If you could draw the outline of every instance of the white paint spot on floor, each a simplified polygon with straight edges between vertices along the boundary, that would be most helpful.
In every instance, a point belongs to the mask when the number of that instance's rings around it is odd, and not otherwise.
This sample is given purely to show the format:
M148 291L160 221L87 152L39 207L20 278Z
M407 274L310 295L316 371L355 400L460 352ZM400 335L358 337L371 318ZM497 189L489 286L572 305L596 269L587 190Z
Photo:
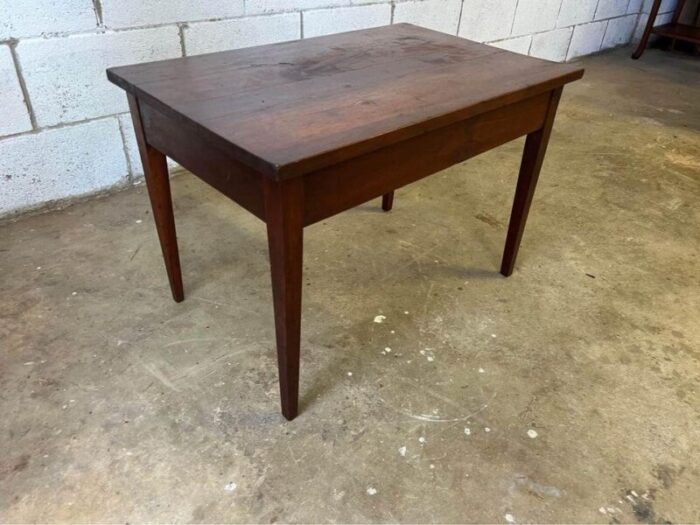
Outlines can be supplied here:
M29 361L24 363L25 366L30 366L34 364L34 361Z
M386 318L386 316L382 315L378 315L374 317L374 322L377 323L383 323Z
M237 484L236 483L231 481L224 486L224 490L228 492L234 492L236 489L237 488Z
M471 435L471 431L469 427L465 427L464 430L464 434L468 436Z
M505 515L505 520L509 523L511 524L515 523L515 519L513 515L509 513L508 513L506 514Z
M534 439L538 437L538 433L534 429L530 429L527 431L527 435L532 439Z
M368 495L372 496L377 494L377 489L373 487L369 486L366 491Z
M492 339L493 338L495 338L498 336L495 334L491 334Z
M602 514L607 514L606 509L603 507L599 507L598 511Z
M391 330L390 332L391 334L395 334L395 330Z
M426 442L426 438L422 436L418 438L418 440L421 444L425 444Z
M404 311L403 313L406 315L410 314L409 313L409 311Z
M134 222L136 222L136 224L141 224L143 221L140 219L138 219Z
M405 457L407 452L407 447L405 446L403 446L398 449L399 454L403 457Z
M434 464L430 464L429 467L431 469L435 469L435 465Z
M479 368L478 371L480 373L485 373L485 370L483 368Z
M431 349L424 349L419 352L422 356L426 357L427 361L429 362L433 362L435 358L434 354Z
M392 349L389 347L385 347L385 352L387 353L391 353Z
M353 375L352 372L347 372L347 375L350 377Z
M485 432L489 433L491 431L490 427L485 427L484 430Z
M36 270L40 270L43 268L41 266L37 266L36 269Z
M77 295L77 292L73 291L75 292L71 292L73 293L70 295L75 296Z

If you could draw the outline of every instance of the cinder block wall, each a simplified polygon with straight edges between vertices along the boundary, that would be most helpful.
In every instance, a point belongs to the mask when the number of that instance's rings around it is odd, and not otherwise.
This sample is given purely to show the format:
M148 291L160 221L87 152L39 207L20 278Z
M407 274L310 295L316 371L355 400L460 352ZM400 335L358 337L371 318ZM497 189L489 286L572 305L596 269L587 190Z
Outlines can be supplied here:
M132 183L143 175L123 92L106 81L105 67L263 44L401 22L409 22L541 58L562 61L628 43L644 24L652 0L185 0L0 0L0 216L6 216ZM667 21L676 0L664 0L661 22Z

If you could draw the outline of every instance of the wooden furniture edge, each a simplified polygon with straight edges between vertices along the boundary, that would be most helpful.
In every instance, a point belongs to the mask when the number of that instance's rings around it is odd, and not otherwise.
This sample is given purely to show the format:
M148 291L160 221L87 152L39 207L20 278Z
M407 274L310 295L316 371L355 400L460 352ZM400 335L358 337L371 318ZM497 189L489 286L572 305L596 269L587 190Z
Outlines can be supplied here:
M545 92L549 92L581 78L585 70L580 68L517 92L509 93L487 100L475 105L449 112L426 121L413 124L337 149L285 165L275 165L238 146L186 116L114 73L113 68L109 68L106 75L110 81L138 99L146 102L177 121L188 126L205 140L213 142L237 160L249 167L275 180L282 180L306 174L371 152L382 148L475 116L505 105L509 105Z

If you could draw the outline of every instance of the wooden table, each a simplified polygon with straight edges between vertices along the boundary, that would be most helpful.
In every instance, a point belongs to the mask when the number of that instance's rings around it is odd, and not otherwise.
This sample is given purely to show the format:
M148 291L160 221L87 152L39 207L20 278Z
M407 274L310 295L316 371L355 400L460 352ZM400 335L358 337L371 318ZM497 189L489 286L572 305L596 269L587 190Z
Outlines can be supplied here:
M638 45L632 56L633 59L639 59L644 52L648 44L649 39L652 34L670 38L674 47L677 40L690 42L696 45L696 53L700 44L700 1L697 2L692 19L692 24L681 23L680 21L684 8L688 6L686 0L678 0L670 22L659 26L654 26L660 8L663 0L654 0L650 12L645 29Z
M539 60L407 24L397 25L239 50L107 69L109 80L126 90L172 294L177 302L184 298L166 160L167 155L267 223L272 282L282 413L289 420L297 416L301 317L303 228L381 195L385 211L391 209L394 190L521 136L527 135L501 269L503 276L511 275L563 86L583 76L582 68Z

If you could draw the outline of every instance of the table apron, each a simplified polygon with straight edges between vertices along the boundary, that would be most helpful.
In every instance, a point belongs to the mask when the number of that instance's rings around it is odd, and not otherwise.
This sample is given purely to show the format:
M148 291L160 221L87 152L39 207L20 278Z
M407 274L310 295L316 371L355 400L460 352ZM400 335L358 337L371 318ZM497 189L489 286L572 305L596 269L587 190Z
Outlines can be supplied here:
M304 225L312 224L468 159L495 147L542 128L552 92L542 94L412 138L326 168L304 175Z
M519 102L502 107L325 168L303 175L303 221L306 226L356 206L541 128L544 123L552 92L547 92ZM148 143L261 219L266 220L263 187L264 175L245 165L200 136L188 123L179 122L139 99L142 122Z
M148 143L166 155L259 218L265 221L265 211L262 180L263 176L230 156L215 145L201 137L188 123L180 122L164 114L140 99L139 104L141 111L143 125Z

